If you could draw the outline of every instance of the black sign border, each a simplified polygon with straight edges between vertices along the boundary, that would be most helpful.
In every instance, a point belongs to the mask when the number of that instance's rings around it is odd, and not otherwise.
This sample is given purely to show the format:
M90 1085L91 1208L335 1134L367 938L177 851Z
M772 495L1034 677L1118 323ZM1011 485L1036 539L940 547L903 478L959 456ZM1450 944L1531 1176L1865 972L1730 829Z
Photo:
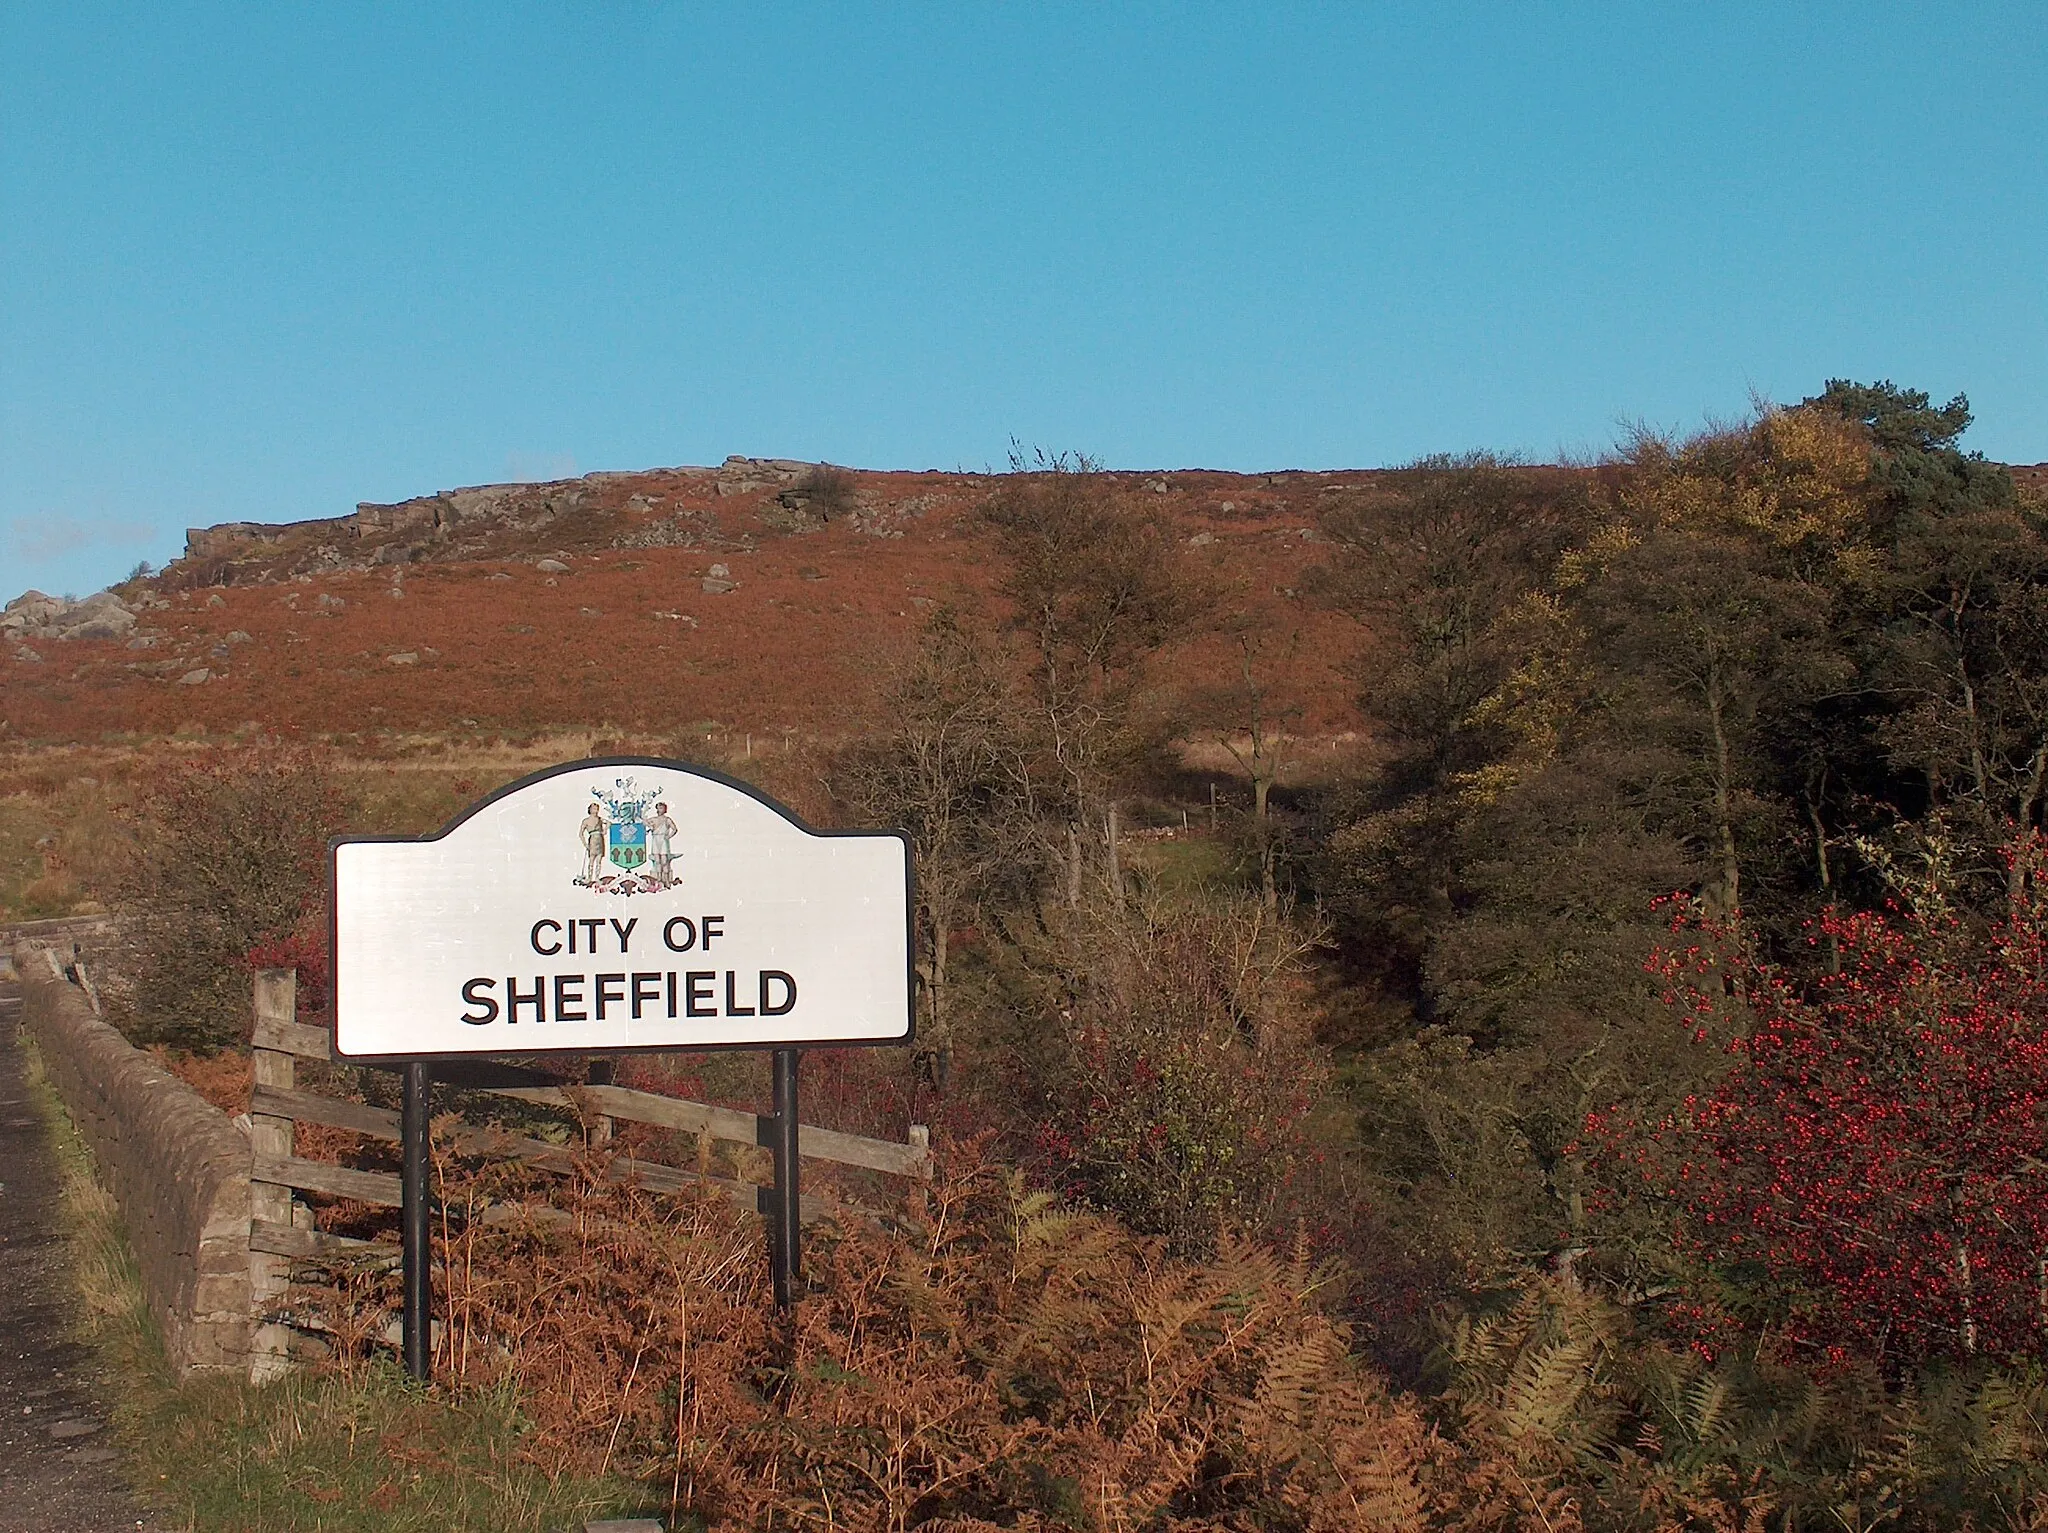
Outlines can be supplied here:
M670 758L642 756L605 756L567 762L528 773L469 805L436 831L423 836L345 835L329 839L327 897L330 970L327 983L330 1047L337 1062L367 1065L400 1063L414 1060L446 1062L575 1056L605 1058L642 1054L892 1047L908 1047L915 1043L918 994L915 867L915 845L904 830L819 829L810 825L788 807L749 783L715 769ZM907 1011L904 1033L886 1038L757 1041L708 1044L660 1044L620 1048L565 1047L537 1049L521 1048L496 1052L345 1054L339 1049L338 970L338 847L349 844L424 844L444 839L486 807L527 787L564 775L596 769L627 766L649 768L699 777L740 792L776 813L804 834L818 838L893 838L903 843L905 876Z

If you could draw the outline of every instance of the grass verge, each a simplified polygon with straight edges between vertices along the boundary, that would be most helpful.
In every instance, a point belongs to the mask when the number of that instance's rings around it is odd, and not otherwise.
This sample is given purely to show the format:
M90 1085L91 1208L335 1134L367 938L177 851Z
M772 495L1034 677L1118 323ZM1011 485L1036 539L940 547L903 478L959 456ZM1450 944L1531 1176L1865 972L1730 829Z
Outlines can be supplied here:
M622 1481L551 1479L518 1458L526 1425L508 1393L457 1398L412 1384L397 1368L381 1364L346 1375L309 1369L259 1387L232 1376L176 1382L147 1306L115 1201L95 1178L91 1151L78 1134L28 1046L29 1085L57 1155L84 1333L116 1384L113 1417L134 1480L168 1527L207 1533L558 1533L594 1516L631 1514L648 1505L648 1494Z

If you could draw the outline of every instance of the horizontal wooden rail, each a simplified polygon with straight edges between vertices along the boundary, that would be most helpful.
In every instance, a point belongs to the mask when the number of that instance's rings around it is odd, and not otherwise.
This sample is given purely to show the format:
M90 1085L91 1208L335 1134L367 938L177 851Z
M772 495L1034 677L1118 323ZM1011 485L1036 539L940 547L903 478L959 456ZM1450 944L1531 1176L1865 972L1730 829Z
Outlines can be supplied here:
M252 1043L255 1048L270 1049L304 1058L330 1062L333 1058L331 1034L328 1028L274 1018L257 1018L253 1029Z
M470 1075L479 1079L478 1090L537 1104L580 1110L706 1136L721 1142L752 1146L765 1143L765 1121L756 1114L616 1086L564 1084L481 1085L497 1073L542 1081L540 1073L483 1062L488 1072L466 1062L436 1064L436 1077ZM930 1179L930 1150L920 1135L904 1145L802 1124L799 1135L799 1153L805 1157L916 1179ZM257 1023L253 1045L312 1059L331 1060L330 1036L326 1028L267 1020ZM268 1111L368 1133L383 1132L313 1115L253 1107L252 1112Z
M586 1111L710 1137L721 1142L752 1146L764 1145L770 1120L751 1113L614 1086L570 1085L563 1086L496 1088L492 1094L576 1111L580 1098ZM924 1143L897 1144L807 1125L799 1125L799 1153L806 1157L924 1180L931 1175L930 1151Z
M259 1115L265 1114L323 1125L397 1142L400 1132L400 1115L396 1111L312 1093L258 1084L252 1090L249 1112Z
M264 1253L300 1259L343 1257L387 1256L391 1262L397 1262L399 1249L395 1242L370 1241L258 1220L251 1223L250 1244L252 1249Z
M552 1085L528 1087L492 1088L492 1094L523 1101L575 1110L581 1098L584 1110L711 1137L721 1141L751 1145L758 1142L757 1116L750 1113L613 1086L583 1085Z
M401 1120L397 1111L301 1091L258 1085L252 1091L250 1112L338 1128L396 1143L400 1140ZM451 1139L458 1152L519 1161L560 1173L571 1171L573 1151L568 1147L517 1135L506 1129L458 1124Z
M401 1207L400 1177L393 1173L369 1172L288 1156L258 1154L253 1157L252 1177L255 1181L337 1196L386 1207Z
M683 1130L684 1134L704 1134L724 1144L766 1144L770 1119L736 1109L621 1087L497 1087L491 1095L575 1110L581 1098L585 1109L630 1122ZM932 1175L932 1150L925 1144L899 1144L802 1124L797 1127L797 1152L810 1160L834 1160L835 1164L925 1180Z
M258 1155L253 1158L252 1179L258 1182L346 1198L382 1207L401 1207L400 1177L392 1173L368 1172L294 1157ZM772 1191L730 1179L651 1163L619 1159L611 1164L607 1180L656 1192L676 1193L696 1185L708 1184L747 1211L763 1212L763 1201ZM837 1213L873 1218L869 1211L806 1196L801 1199L801 1218L808 1224ZM294 1239L314 1232L292 1231L267 1237L278 1242L294 1242L291 1249L256 1244L257 1249L288 1256L315 1254ZM272 1222L264 1227L271 1231L289 1230ZM252 1246L256 1239L252 1225Z
M392 1207L401 1205L399 1178L392 1173L370 1172L292 1157L256 1155L252 1166L252 1180ZM399 1135L397 1112L295 1091L258 1087L252 1095L251 1111L341 1128L395 1142ZM764 1189L743 1181L621 1156L611 1162L606 1179L656 1192L676 1194L694 1185L709 1184L748 1211L761 1211ZM506 1131L465 1126L456 1131L455 1146L462 1152L517 1160L549 1173L566 1174L574 1169L570 1151L560 1146L514 1136ZM834 1211L832 1202L804 1196L801 1215L808 1224ZM275 1251L280 1255L302 1255L297 1249ZM850 1207L844 1211L863 1215L866 1211Z

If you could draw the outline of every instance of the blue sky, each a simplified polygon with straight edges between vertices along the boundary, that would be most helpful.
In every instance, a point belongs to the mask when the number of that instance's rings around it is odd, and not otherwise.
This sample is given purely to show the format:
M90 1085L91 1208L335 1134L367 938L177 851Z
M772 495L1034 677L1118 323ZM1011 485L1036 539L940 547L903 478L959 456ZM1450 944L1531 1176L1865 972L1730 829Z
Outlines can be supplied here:
M1607 447L1624 419L1686 427L1848 376L1971 395L1979 450L2017 462L2048 458L2048 6L1924 3L1161 5L714 5L578 0L526 5L119 5L0 0L0 587L86 591L178 551L186 525L323 516L454 485L771 454L894 468L1000 465L1012 438L1132 467L1365 467L1484 445L1541 459Z

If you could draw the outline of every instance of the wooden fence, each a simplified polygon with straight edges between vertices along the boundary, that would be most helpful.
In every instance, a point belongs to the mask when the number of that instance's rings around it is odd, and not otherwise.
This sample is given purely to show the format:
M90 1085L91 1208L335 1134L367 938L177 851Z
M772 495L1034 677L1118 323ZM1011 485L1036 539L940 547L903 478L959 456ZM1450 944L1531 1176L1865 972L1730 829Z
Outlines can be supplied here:
M336 1064L330 1030L297 1020L294 972L267 969L256 974L251 1104L252 1177L250 1238L252 1295L256 1312L252 1371L259 1379L283 1366L296 1328L272 1315L289 1286L294 1261L397 1254L397 1243L354 1239L316 1230L292 1194L309 1191L395 1209L402 1201L397 1173L361 1170L295 1155L295 1124L318 1124L396 1143L401 1135L398 1111L300 1089L295 1065L301 1060ZM607 1084L573 1084L536 1071L486 1061L437 1063L435 1083L571 1111L592 1125L592 1142L606 1143L616 1121L638 1122L691 1134L698 1143L695 1169L620 1156L609 1168L613 1179L661 1192L710 1183L750 1210L769 1212L772 1188L710 1172L711 1145L768 1146L773 1118ZM906 1144L799 1125L800 1157L922 1182L931 1176L928 1129L913 1125ZM500 1128L458 1123L452 1141L459 1154L509 1159L565 1175L573 1170L572 1150ZM800 1210L806 1223L836 1212L869 1212L825 1197L805 1195Z

